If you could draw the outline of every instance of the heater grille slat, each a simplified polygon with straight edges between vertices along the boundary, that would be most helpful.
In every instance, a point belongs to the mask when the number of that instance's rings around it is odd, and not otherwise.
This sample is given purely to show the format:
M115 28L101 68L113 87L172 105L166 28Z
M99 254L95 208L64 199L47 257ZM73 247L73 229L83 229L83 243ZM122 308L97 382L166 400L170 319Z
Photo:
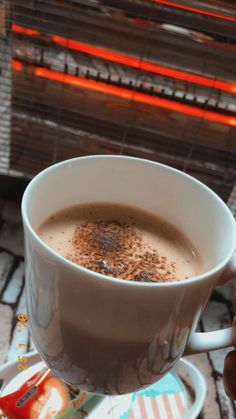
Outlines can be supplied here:
M236 70L234 62L236 54L236 5L230 0L212 2L187 0L172 2L161 0L87 0L64 0L59 2L54 0L5 0L0 3L1 38L0 50L0 173L22 176L31 176L54 162L79 155L109 153L127 154L157 160L188 172L206 183L227 200L235 183L236 169Z

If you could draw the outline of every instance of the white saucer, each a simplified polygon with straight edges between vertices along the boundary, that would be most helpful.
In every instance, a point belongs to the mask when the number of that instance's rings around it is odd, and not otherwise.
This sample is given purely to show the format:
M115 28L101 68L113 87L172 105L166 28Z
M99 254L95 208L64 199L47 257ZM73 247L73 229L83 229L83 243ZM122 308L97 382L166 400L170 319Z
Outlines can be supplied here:
M121 396L101 397L101 401L94 403L92 399L84 408L88 413L88 419L139 419L145 417L149 419L196 419L203 407L206 396L207 389L205 379L198 369L185 359L180 359L176 367L161 380L148 388L132 394ZM31 352L25 355L28 359L28 369L21 373L17 368L17 361L9 362L0 367L0 382L3 381L2 390L1 394L5 395L17 389L25 380L31 376L44 365L41 360L40 356L35 352ZM187 378L187 387L182 381L176 371L182 371ZM195 395L194 402L190 401L188 386L192 389ZM83 419L83 416L78 412L69 418Z

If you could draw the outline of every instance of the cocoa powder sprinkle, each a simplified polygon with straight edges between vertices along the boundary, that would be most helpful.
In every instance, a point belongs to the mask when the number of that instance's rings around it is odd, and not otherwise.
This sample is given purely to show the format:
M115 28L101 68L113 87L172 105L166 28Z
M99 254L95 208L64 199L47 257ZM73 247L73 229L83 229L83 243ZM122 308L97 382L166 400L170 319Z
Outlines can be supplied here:
M113 220L105 221L96 221L84 222L76 227L72 240L74 251L73 256L69 255L67 257L73 262L79 264L88 269L106 275L118 278L144 282L166 282L172 280L175 269L175 264L173 260L168 263L167 258L160 255L149 247L145 248L141 235L135 228L135 226Z

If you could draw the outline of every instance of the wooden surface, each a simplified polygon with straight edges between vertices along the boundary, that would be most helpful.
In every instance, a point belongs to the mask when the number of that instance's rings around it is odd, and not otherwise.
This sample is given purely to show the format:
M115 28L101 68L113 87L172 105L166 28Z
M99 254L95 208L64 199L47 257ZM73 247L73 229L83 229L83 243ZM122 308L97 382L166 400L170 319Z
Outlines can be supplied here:
M19 354L18 343L27 342L28 347L22 348L20 355L34 347L27 329L24 333L24 337L19 333L17 333L16 323L17 315L21 312L26 313L26 306L24 288L24 262L23 233L19 205L4 201L0 201L0 365L9 360L16 360ZM236 407L235 403L231 402L224 392L222 380L222 372L225 355L230 349L213 352L209 354L203 354L186 357L199 368L207 380L208 392L204 408L199 419L234 419L236 416ZM232 280L226 286L217 288L214 292L209 302L203 315L200 327L206 331L214 330L229 326L233 316L231 301Z

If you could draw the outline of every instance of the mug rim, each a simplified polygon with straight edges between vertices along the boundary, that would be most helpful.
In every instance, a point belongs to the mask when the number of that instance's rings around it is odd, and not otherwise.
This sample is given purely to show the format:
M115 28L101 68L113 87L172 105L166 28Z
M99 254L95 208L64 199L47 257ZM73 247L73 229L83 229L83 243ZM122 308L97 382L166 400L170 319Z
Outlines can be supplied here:
M39 245L52 256L61 262L78 271L81 271L94 277L98 277L104 281L114 282L117 284L122 284L130 286L147 287L162 287L190 285L198 281L202 281L220 272L228 264L236 250L236 224L232 213L223 200L210 188L202 182L188 174L165 164L146 159L131 156L119 155L89 155L65 160L51 165L41 171L31 179L24 192L22 200L21 209L23 221L29 231ZM120 278L116 278L99 273L88 269L80 265L75 264L54 250L41 239L32 226L28 216L27 208L31 193L37 185L47 174L67 165L74 164L82 160L90 160L105 159L131 160L157 166L183 177L202 188L215 199L224 210L231 224L231 234L233 234L232 246L225 257L215 266L211 269L187 280L178 280L166 282L147 282L133 281Z

